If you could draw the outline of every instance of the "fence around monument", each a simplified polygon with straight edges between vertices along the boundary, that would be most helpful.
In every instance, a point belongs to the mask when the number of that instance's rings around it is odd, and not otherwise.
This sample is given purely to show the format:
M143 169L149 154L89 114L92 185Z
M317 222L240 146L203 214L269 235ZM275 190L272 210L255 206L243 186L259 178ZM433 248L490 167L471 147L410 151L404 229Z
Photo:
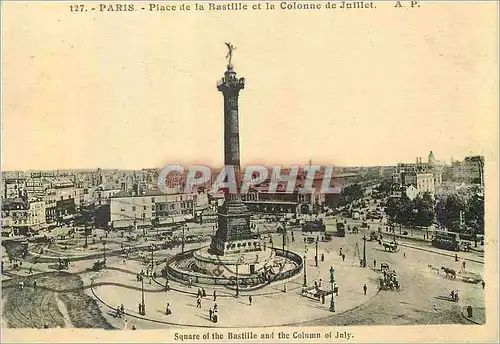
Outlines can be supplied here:
M190 281L195 284L219 285L224 286L235 286L237 281L240 286L246 286L248 287L261 285L269 282L273 282L288 279L301 273L303 269L303 260L301 256L293 252L284 250L278 248L274 248L276 255L290 260L296 265L291 269L280 271L274 275L270 281L267 281L261 277L254 276L250 277L245 275L234 276L229 277L223 276L219 277L215 276L211 276L193 271L186 271L179 267L178 266L179 263L190 260L193 256L195 249L190 250L180 253L173 257L167 262L165 271L169 278L184 282L188 282Z

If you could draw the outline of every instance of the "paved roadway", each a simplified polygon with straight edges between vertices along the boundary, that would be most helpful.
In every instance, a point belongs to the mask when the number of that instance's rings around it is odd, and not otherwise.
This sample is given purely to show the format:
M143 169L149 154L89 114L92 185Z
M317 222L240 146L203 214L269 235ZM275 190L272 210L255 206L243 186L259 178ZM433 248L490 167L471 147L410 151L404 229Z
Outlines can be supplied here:
M422 324L445 323L469 323L460 313L463 307L469 304L478 309L484 308L483 290L480 284L467 284L459 279L453 280L448 279L441 274L436 275L427 265L452 267L459 271L461 262L457 262L451 257L442 255L450 252L436 249L424 250L405 247L396 253L384 252L376 242L366 242L367 263L373 266L373 259L377 259L377 265L384 261L397 271L402 288L400 292L381 291L369 302L353 310L330 317L327 313L325 318L311 317L304 313L303 325L358 325L381 324ZM330 264L339 264L338 251L341 247L346 255L346 264L356 265L360 258L354 251L357 242L361 256L363 248L362 236L370 231L362 229L358 235L348 234L346 238L334 238L330 243L320 243L319 250L326 253L328 257L336 256L337 263L333 262ZM269 314L276 308L293 309L294 301L270 297L266 309ZM160 328L166 325L130 318L129 326L135 323L138 328ZM295 243L291 244L291 249L298 252L305 252L301 231L295 231ZM82 272L92 264L92 260L71 263L71 272ZM231 325L244 322L247 312L231 312ZM467 261L467 269L483 274L483 264ZM451 290L460 290L460 303L454 303L447 299ZM193 234L212 232L212 224L191 230ZM309 265L313 263L314 245L308 245L308 255ZM364 279L359 272L360 267L351 267L354 278ZM85 286L90 282L90 276L96 273L81 273ZM273 239L274 245L281 247L281 235L274 234ZM274 229L274 224L266 224L261 227L261 231ZM325 263L323 280L327 279L327 268L329 263ZM257 319L263 316L256 311L260 308L254 307ZM112 320L119 329L119 319ZM109 310L101 305L101 309L106 313ZM340 274L338 284L342 285ZM419 246L411 241L410 245ZM471 257L478 255L470 252ZM118 263L118 257L112 259ZM134 295L133 305L137 301ZM296 323L296 318L289 321ZM307 320L308 317L317 320ZM169 253L176 253L175 249ZM349 282L353 286L358 284ZM336 220L327 220L332 223Z

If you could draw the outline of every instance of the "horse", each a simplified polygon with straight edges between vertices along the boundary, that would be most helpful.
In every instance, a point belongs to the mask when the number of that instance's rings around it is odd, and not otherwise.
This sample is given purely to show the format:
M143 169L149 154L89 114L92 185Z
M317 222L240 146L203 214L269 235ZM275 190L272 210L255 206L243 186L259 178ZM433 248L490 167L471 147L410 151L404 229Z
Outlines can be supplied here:
M449 268L443 267L441 267L441 271L442 270L445 272L446 276L447 277L456 278L456 274L455 270Z

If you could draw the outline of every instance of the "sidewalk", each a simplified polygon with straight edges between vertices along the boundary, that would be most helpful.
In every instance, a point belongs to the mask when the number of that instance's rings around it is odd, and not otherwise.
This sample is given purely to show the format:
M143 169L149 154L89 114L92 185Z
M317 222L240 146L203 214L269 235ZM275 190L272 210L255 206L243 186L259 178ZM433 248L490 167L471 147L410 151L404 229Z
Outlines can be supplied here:
M95 279L92 290L93 295L102 303L108 307L111 312L105 312L104 316L114 319L112 310L123 302L127 315L158 323L187 326L202 327L258 327L263 325L263 319L266 319L266 326L274 326L301 323L305 320L315 320L344 312L367 302L378 293L377 273L371 270L354 267L349 262L342 262L337 255L327 255L325 261L317 269L312 262L307 265L308 286L321 277L326 284L329 274L329 266L336 265L335 275L340 289L339 297L335 296L336 313L329 312L330 296L326 298L325 304L300 295L303 283L302 274L295 279L287 282L288 292L283 292L281 283L272 284L255 293L251 293L253 298L253 305L249 305L247 292L240 290L240 297L235 297L233 291L217 289L217 300L219 311L219 323L212 323L208 318L208 309L214 305L212 294L215 286L205 286L207 297L202 299L202 308L196 307L196 293L200 286L195 285L191 288L174 281L170 281L171 290L165 293L163 289L164 278L157 278L158 282L150 285L148 278L144 280L146 313L144 317L138 314L138 305L141 301L141 283L137 282L135 276L121 273L115 270L104 270L99 278ZM167 317L163 311L168 301L173 313ZM131 262L127 268L135 271L140 268L139 264ZM368 293L364 296L362 286L366 283L368 287Z
M414 249L428 252L437 254L448 257L455 258L455 253L451 253L445 252L437 248L431 247L433 246L425 247L419 246L406 243L397 242L399 246L406 247ZM481 264L484 264L484 260L479 259L481 258L464 257L464 253L467 253L465 252L461 252L459 253L457 252L460 261L469 261Z

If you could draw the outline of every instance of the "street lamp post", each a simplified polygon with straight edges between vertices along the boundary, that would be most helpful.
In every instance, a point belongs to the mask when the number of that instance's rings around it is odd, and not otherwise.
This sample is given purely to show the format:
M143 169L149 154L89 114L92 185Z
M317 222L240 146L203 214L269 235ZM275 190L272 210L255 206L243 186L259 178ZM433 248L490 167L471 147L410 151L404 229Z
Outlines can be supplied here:
M363 247L363 267L366 267L366 239L367 241L365 234L363 237L363 244L364 242Z
M285 251L285 247L286 233L286 225L287 224L283 223L283 229L282 248L283 252Z
M150 245L151 253L151 269L153 272L154 266L154 245L152 244Z
M318 251L319 237L317 237L315 247L315 266L318 267L318 259L319 261L318 255Z
M330 278L331 292L332 290L331 297L330 306L329 310L332 312L335 312L334 292L334 281L335 283L334 274L334 270L333 266L331 266L330 271Z
M183 254L184 253L185 247L185 224L183 224L182 227L182 244L181 248Z
M303 262L304 269L303 282L303 286L306 287L307 285L307 281L306 264L306 256L304 253Z
M103 256L104 264L106 264L106 242L107 241L103 240L103 245L104 249Z
M88 246L88 234L87 223L85 223L84 232L85 237L85 241L84 248L87 248Z
M142 276L141 281L141 287L142 299L141 306L142 304L141 311L141 315L145 315L145 307L144 290L144 280Z
M239 266L241 263L241 256L236 263L236 292L235 296L238 297L239 295L239 279L238 281L239 273Z

